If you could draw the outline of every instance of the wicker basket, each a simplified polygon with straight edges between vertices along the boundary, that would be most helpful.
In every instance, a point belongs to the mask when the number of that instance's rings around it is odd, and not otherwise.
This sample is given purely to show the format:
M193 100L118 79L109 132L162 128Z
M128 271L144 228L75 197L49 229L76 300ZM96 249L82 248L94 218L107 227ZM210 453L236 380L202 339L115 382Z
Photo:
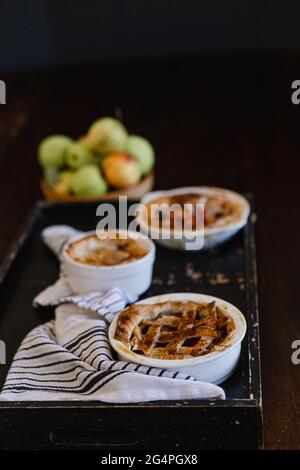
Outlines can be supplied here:
M86 202L97 201L114 200L118 199L119 196L123 195L127 196L129 200L138 200L144 195L152 189L154 184L154 172L152 172L145 176L140 182L135 185L129 186L125 188L117 190L111 191L107 193L100 196L77 196L69 194L60 194L55 191L48 185L46 181L42 179L40 182L40 186L43 194L46 200L50 201L75 202L81 202L88 201Z

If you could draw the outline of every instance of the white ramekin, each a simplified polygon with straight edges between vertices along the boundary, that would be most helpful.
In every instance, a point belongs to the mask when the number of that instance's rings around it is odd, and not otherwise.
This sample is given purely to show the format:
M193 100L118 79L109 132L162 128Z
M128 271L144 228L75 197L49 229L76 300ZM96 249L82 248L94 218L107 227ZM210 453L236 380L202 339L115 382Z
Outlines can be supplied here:
M151 286L153 265L155 260L155 245L147 236L134 232L119 229L118 232L133 237L145 239L149 246L149 250L147 254L139 259L126 264L122 264L111 266L96 266L90 265L76 261L69 256L66 250L70 244L87 236L96 234L96 231L90 231L70 239L64 248L62 254L62 260L64 269L67 275L70 286L73 292L77 294L88 294L94 292L106 292L112 288L117 287L121 288L128 294L134 296L139 296Z
M148 203L155 199L165 196L173 196L191 193L197 193L210 195L217 194L221 194L239 204L242 210L242 215L240 219L223 227L213 228L204 228L204 242L200 249L209 249L223 243L232 237L242 228L246 225L248 217L250 213L250 205L246 198L240 194L233 191L221 188L198 186L196 187L186 187L163 191L156 191L148 193L140 200L142 204ZM164 230L152 225L150 227L138 214L137 219L141 230L144 234L151 235L154 240L166 247L178 250L187 250L191 242L191 238L185 237L178 239L172 236L168 237L164 237ZM193 231L192 234L201 239L203 234Z
M118 315L112 322L109 329L109 339L113 348L117 353L120 360L132 362L147 366L173 370L182 372L192 376L198 380L218 384L224 382L234 371L238 363L241 348L241 344L246 332L246 321L242 313L235 307L231 304L221 299L211 296L201 294L189 293L176 293L172 294L166 294L144 299L136 304L153 304L168 301L192 301L202 303L207 303L215 300L218 307L225 311L227 315L231 317L234 323L235 328L231 336L223 349L209 353L206 355L189 359L169 360L163 360L142 356L131 351L124 346L124 344L114 338L115 331L118 319Z

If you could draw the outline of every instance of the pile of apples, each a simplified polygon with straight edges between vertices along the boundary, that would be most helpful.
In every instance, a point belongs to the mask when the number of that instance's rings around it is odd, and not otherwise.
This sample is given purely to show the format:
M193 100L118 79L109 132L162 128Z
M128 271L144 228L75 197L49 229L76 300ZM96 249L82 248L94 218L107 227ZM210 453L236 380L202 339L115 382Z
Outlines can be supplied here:
M152 170L155 158L153 147L145 138L135 135L129 135L123 124L115 118L105 117L93 122L86 135L75 141L68 136L60 135L53 135L46 138L40 143L38 150L38 159L43 169L44 177L50 187L58 194L73 194L79 196L101 196L111 189L120 189L138 183L142 177Z

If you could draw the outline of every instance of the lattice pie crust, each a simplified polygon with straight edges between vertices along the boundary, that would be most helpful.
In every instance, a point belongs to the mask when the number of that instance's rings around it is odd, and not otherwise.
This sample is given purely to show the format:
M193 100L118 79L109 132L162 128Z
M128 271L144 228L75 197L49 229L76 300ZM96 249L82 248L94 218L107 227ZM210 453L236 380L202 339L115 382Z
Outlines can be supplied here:
M169 301L156 304L139 304L130 306L119 315L115 333L115 339L123 343L126 348L135 353L157 359L184 359L204 355L208 353L225 347L228 340L234 329L234 321L213 302L205 304L190 302Z

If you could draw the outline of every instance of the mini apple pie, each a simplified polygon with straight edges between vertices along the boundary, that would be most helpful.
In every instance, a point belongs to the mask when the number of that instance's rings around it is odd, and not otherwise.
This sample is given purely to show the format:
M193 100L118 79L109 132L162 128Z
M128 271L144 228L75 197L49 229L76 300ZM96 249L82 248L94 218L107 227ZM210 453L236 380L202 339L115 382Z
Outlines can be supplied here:
M104 237L98 238L96 234L92 234L73 242L67 247L66 252L74 261L90 265L99 266L111 266L129 263L137 260L146 255L149 251L149 247L146 241L142 239L134 239L130 237L122 238L117 234L113 238L109 237Z
M115 332L114 338L122 343L128 349L137 354L157 359L186 359L204 355L224 348L235 327L232 319L213 302L205 304L193 302L168 301L163 303L153 304L138 304L130 306L119 315Z
M152 200L146 204L148 217L148 224L157 226L161 229L166 228L173 230L177 227L182 228L184 219L184 229L195 230L199 227L199 221L204 218L204 226L207 228L219 228L238 221L242 216L242 207L235 201L227 197L225 193L220 191L215 191L210 194L206 193L192 193L162 196ZM199 204L204 204L204 215L202 208Z

